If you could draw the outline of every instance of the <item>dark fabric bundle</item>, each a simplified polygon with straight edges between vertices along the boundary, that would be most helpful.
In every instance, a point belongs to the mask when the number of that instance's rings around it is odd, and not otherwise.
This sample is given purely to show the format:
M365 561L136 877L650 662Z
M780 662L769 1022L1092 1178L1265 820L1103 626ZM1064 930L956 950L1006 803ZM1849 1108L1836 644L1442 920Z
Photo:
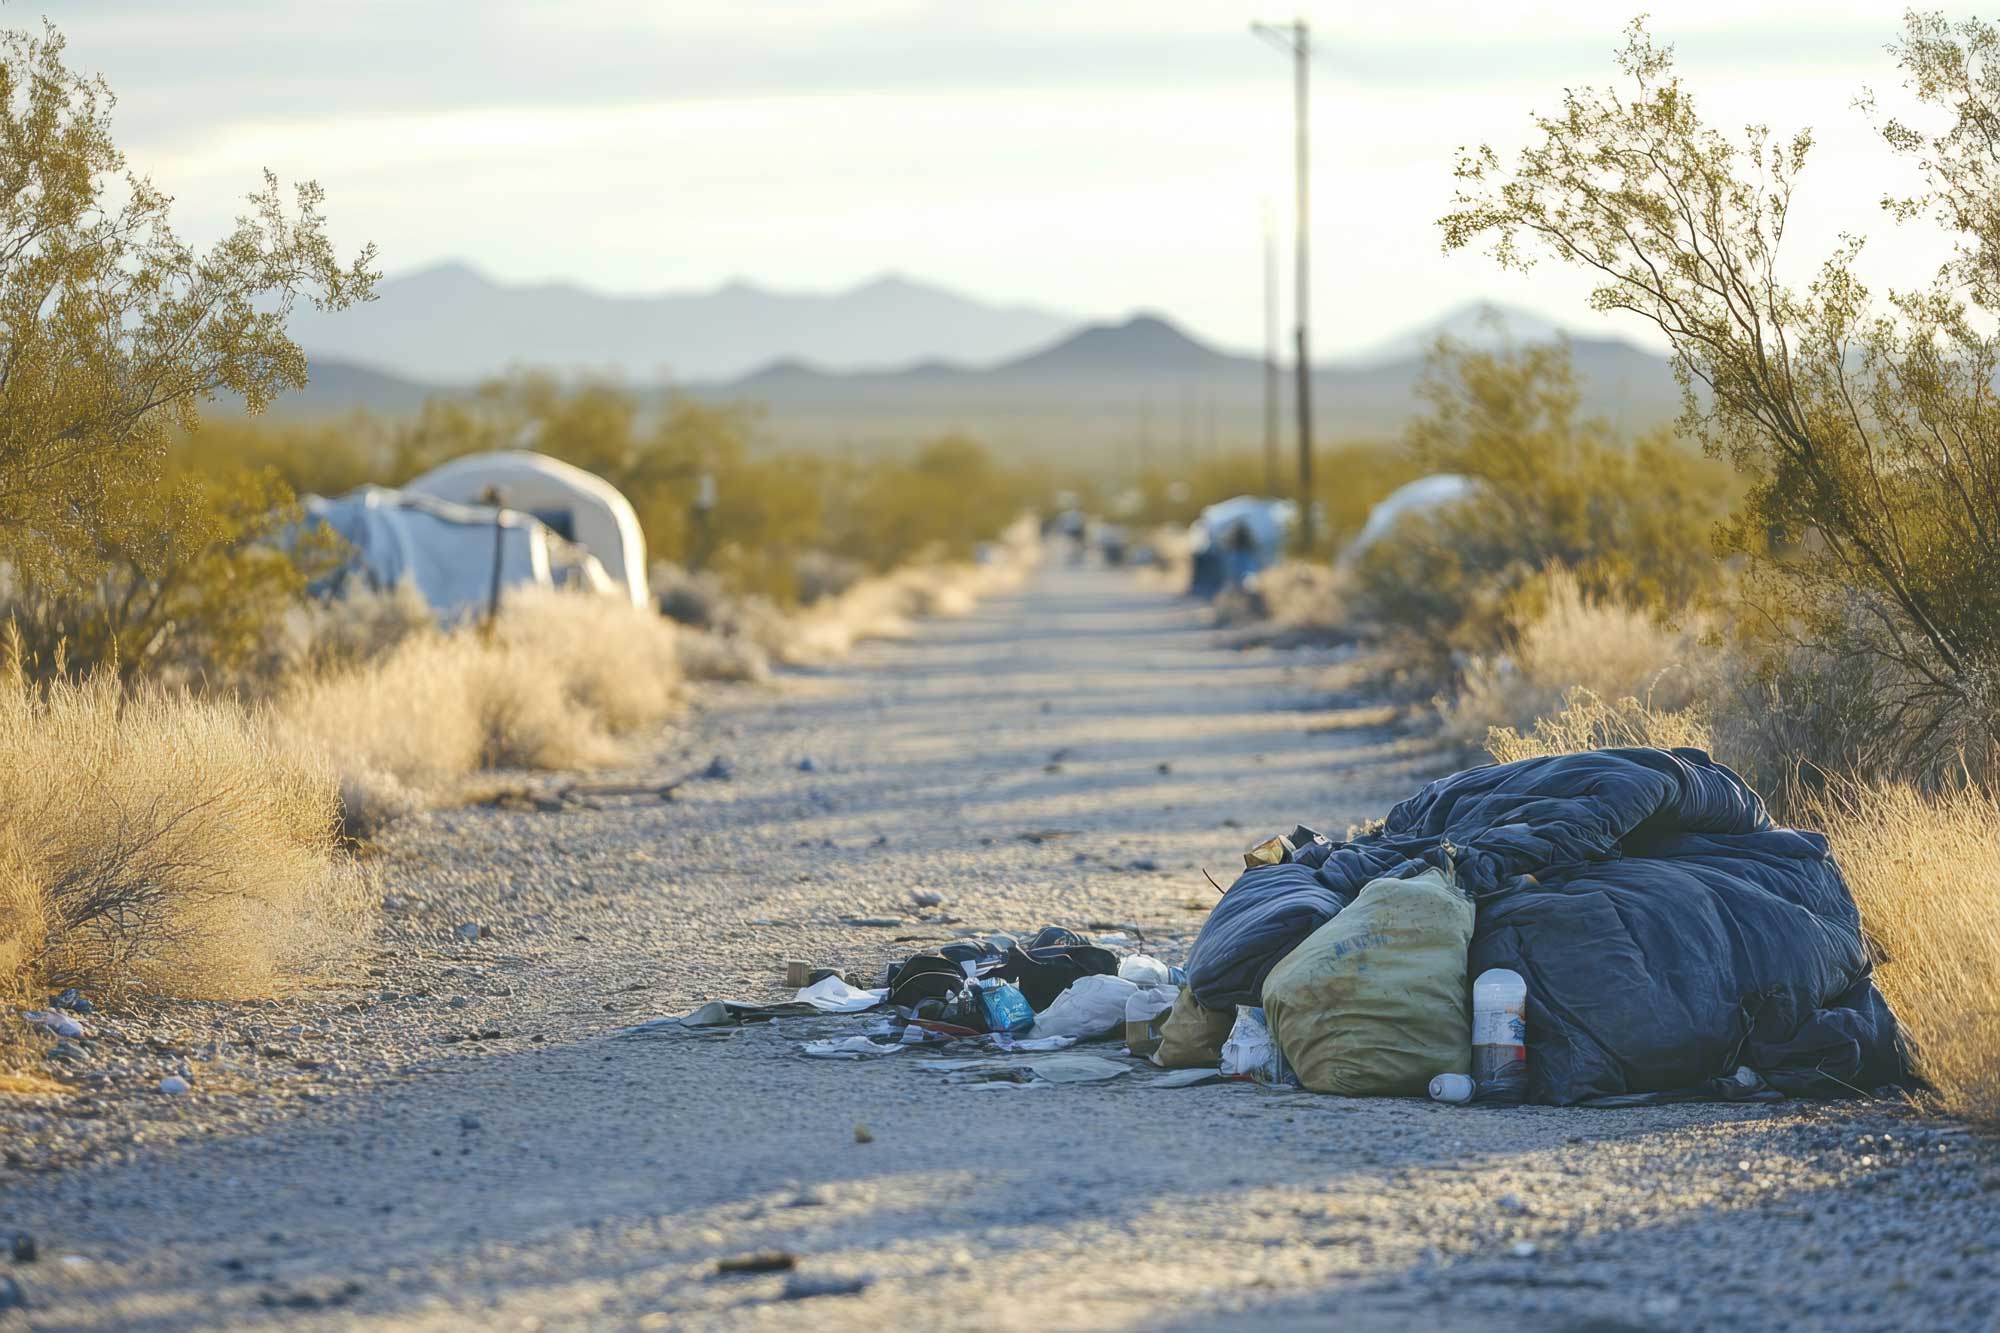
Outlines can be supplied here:
M1821 835L1773 827L1761 801L1741 778L1700 751L1632 748L1537 759L1461 772L1430 785L1392 810L1382 830L1330 849L1319 866L1289 865L1247 871L1218 905L1188 958L1190 988L1206 1007L1256 1002L1263 978L1283 955L1378 876L1411 877L1430 865L1450 870L1479 903L1469 972L1511 967L1527 981L1531 1098L1569 1104L1698 1090L1746 1065L1779 1091L1813 1096L1867 1090L1909 1078L1894 1018L1873 983L1857 909Z

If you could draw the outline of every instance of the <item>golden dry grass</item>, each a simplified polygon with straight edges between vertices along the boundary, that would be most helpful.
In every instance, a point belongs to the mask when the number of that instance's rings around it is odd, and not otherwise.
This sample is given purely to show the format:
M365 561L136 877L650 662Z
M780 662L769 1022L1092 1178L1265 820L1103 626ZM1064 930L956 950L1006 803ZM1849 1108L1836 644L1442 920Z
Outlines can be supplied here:
M1579 686L1600 702L1591 723L1618 737L1633 735L1632 728L1659 724L1646 719L1679 715L1715 689L1711 659L1698 645L1703 626L1695 620L1678 627L1663 625L1644 611L1587 596L1573 572L1556 566L1545 573L1536 592L1522 604L1534 608L1512 620L1513 651L1472 660L1457 694L1439 704L1447 733L1462 742L1477 745L1494 729L1531 728L1565 711L1567 695ZM1628 718L1625 701L1640 701ZM1645 743L1616 738L1604 744ZM1682 739L1678 744L1706 744Z
M1710 748L1709 730L1697 709L1669 710L1654 708L1631 697L1609 700L1583 686L1575 686L1562 695L1556 710L1536 720L1523 732L1507 725L1490 728L1484 746L1497 762L1508 763L1516 760L1609 747L1640 746Z
M474 629L413 634L377 659L296 680L276 704L279 728L289 740L330 757L338 776L347 831L361 835L417 808L448 798L457 782L487 768L588 769L614 764L627 755L621 739L666 722L682 708L682 675L674 625L656 615L611 598L539 589L510 596L490 637Z
M125 696L109 676L36 688L11 675L0 677L0 973L28 997L71 984L110 998L126 990L191 998L271 995L347 948L372 893L360 871L337 851L337 784L322 756L275 740L262 716L237 704L153 689Z
M1929 794L1900 784L1835 782L1824 790L1797 797L1801 820L1825 828L1878 952L1877 983L1895 1011L1940 1111L1985 1123L2000 1123L2000 798L1971 788Z

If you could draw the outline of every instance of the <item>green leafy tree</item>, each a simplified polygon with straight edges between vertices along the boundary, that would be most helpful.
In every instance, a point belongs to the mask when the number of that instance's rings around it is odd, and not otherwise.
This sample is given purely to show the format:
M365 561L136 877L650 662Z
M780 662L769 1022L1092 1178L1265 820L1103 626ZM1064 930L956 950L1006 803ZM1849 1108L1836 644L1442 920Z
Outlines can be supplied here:
M1418 391L1427 409L1408 430L1408 450L1424 472L1463 475L1480 484L1473 498L1430 518L1413 518L1396 537L1369 550L1355 569L1369 610L1438 649L1487 649L1518 616L1517 595L1542 587L1538 574L1553 564L1573 570L1585 593L1670 615L1703 594L1719 574L1708 533L1727 505L1727 471L1660 431L1628 444L1613 437L1603 423L1578 417L1579 396L1568 347L1559 343L1482 352L1445 341L1435 348Z
M179 639L191 607L230 610L229 589L261 561L240 538L257 525L239 512L250 495L279 506L290 496L262 479L169 480L164 459L173 433L196 425L199 405L226 391L260 411L277 392L305 384L306 360L284 331L297 299L336 309L371 294L373 248L343 265L326 234L317 185L296 186L290 205L269 173L228 235L204 252L183 243L169 227L169 196L127 166L111 137L112 94L104 82L67 69L59 32L0 32L0 554L19 607L72 607L74 660L88 666L92 642L153 658L160 645ZM83 610L97 596L114 598L96 624ZM196 595L191 581L215 585Z
M1618 60L1626 87L1568 91L1558 112L1535 118L1537 140L1508 165L1489 147L1462 156L1456 207L1440 221L1447 250L1488 242L1502 264L1522 268L1549 256L1595 275L1594 305L1640 316L1664 333L1685 390L1687 428L1744 474L1748 490L1721 540L1752 561L1768 621L1835 659L1858 661L1877 674L1875 728L1917 761L1996 741L1995 671L2000 662L2000 419L1994 388L2000 345L1973 320L1967 302L1992 308L2000 208L1994 202L2000 81L1993 72L1994 31L1911 15L1898 52L1918 104L1946 122L1929 134L1892 122L1887 138L1925 169L1930 191L1896 206L1905 216L1931 211L1965 240L1958 261L1933 288L1874 299L1855 271L1861 241L1847 238L1802 286L1789 281L1780 257L1811 135L1781 139L1756 126L1731 139L1705 125L1671 58L1635 21Z

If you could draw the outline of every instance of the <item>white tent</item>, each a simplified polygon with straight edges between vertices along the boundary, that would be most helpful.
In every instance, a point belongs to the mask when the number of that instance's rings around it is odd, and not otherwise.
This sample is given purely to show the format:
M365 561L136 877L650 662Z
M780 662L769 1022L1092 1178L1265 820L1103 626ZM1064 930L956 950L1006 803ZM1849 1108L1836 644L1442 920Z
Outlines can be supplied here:
M470 454L445 463L408 483L404 491L466 504L485 501L489 491L498 491L502 505L534 516L560 536L583 547L624 590L635 607L649 606L644 538L631 503L612 484L580 468L532 451L518 450Z
M1390 535L1404 519L1414 515L1433 515L1461 503L1477 494L1480 484L1474 479L1455 474L1433 474L1405 484L1373 506L1362 529L1341 554L1338 564L1349 565L1367 550Z
M530 515L504 510L495 509L462 505L375 486L363 486L340 497L305 496L302 502L309 521L324 523L354 548L349 569L380 589L411 582L442 621L449 625L482 612L490 603L497 550L502 591L525 584L546 587L556 583L550 530Z

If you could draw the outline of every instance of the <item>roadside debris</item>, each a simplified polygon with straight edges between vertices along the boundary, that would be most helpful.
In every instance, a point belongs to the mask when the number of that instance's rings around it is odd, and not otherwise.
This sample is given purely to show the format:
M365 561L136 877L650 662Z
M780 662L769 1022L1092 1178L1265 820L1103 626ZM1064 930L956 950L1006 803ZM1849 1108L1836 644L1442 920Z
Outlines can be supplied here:
M81 1022L67 1014L54 1009L39 1011L24 1011L22 1019L31 1025L40 1026L62 1039L81 1039L89 1037L89 1031Z
M1103 1082L1146 1068L1175 1071L1143 1080L1164 1089L1231 1081L1341 1095L1621 1106L1696 1099L1751 1100L1861 1092L1907 1079L1893 1017L1872 985L1857 913L1821 839L1773 827L1753 791L1699 752L1630 748L1471 770L1434 783L1340 844L1304 826L1251 845L1241 874L1211 911L1179 968L1176 940L1154 941L1138 926L1093 921L1094 936L1053 924L1026 938L999 932L961 938L883 965L872 988L801 959L784 962L792 1000L775 1004L720 1001L627 1030L645 1036L810 1016L875 1014L864 1032L800 1041L803 1057L908 1067L958 1086L1017 1087ZM1122 1042L1123 1060L1063 1048ZM851 924L901 924L890 918L849 918ZM1065 830L1021 835L1038 842Z
M795 1254L783 1251L768 1251L717 1259L716 1270L719 1275L758 1274L791 1271L797 1266L798 1259Z

